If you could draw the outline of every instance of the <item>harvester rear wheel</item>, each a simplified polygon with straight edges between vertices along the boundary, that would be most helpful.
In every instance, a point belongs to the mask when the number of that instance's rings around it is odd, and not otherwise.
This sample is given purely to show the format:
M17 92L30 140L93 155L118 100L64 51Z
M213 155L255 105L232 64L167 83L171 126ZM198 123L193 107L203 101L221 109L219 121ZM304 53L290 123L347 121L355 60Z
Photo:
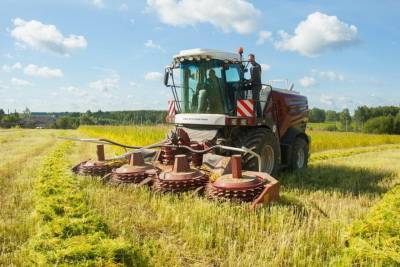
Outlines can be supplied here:
M261 171L273 175L279 171L279 167L281 158L280 149L278 141L275 135L269 129L263 128L257 128L246 131L247 132L242 140L241 144L257 153L261 156L262 166ZM250 154L245 154L243 158L243 165L245 170L258 171L258 163L257 158Z
M294 140L292 150L291 161L289 167L291 170L295 170L302 169L306 168L308 164L309 152L309 148L308 143L302 138L298 137Z

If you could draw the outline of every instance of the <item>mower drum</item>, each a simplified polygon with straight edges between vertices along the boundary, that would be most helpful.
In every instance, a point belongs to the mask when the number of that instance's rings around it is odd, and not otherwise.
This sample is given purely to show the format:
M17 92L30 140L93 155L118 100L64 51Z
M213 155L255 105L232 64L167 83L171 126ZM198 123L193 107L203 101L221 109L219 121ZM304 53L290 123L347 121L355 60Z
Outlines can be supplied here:
M80 175L91 176L103 176L108 173L112 171L112 166L109 162L105 161L104 145L97 145L97 160L90 160L82 162L73 168L72 169L73 172Z
M162 172L155 180L153 186L153 190L157 192L166 193L166 192L177 193L189 191L194 190L203 187L208 183L209 177L203 172L199 170L190 168L188 160L186 155L176 155L172 171Z
M219 178L213 183L209 183L206 188L205 194L210 199L223 200L227 200L239 202L251 202L255 203L254 205L264 202L275 200L279 197L278 192L279 186L277 181L266 173L249 171L242 172L241 161L241 155L233 155L231 161L231 167L232 173L224 175Z
M153 177L160 171L150 164L144 162L143 154L140 152L135 152L130 155L130 159L129 164L126 164L116 169L113 169L111 175L111 181L119 184L124 183L133 183L137 184L142 182L145 179L149 177Z

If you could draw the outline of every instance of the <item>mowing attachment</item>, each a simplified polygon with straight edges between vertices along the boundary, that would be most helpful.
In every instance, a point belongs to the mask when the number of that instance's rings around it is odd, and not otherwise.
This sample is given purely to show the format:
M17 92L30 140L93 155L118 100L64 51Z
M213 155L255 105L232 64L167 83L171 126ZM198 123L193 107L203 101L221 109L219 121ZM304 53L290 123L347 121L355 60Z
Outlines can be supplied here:
M279 182L266 173L250 171L246 171L242 172L241 159L241 155L234 155L231 159L231 174L222 175L213 183L209 183L206 188L205 194L210 199L229 200L239 202L253 202L253 207L264 202L274 201L279 198Z
M163 172L155 179L153 187L154 191L164 193L168 192L177 193L195 190L204 186L208 183L209 178L207 174L199 170L190 168L187 156L182 154L183 155L176 155L172 171L167 171Z
M108 162L105 160L104 145L99 144L101 145L97 145L97 160L91 160L85 161L80 163L74 167L72 169L73 172L80 175L91 176L103 176L108 173L112 170L112 165Z
M133 183L137 184L140 183L147 178L152 178L159 173L159 169L150 164L144 162L144 158L142 152L135 152L130 155L129 165L128 163L118 168L113 169L109 177L111 181L119 184L128 183ZM103 180L107 179L105 176Z

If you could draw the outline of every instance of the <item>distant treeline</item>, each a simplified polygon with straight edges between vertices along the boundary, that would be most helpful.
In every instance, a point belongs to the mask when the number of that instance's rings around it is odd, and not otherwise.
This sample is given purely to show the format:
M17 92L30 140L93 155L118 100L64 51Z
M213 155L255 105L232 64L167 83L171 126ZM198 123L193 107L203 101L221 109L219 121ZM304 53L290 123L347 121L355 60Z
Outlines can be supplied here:
M147 125L164 123L167 112L159 110L114 111L103 111L91 112L89 109L86 113L72 112L51 113L41 112L32 112L27 108L21 113L14 112L6 114L3 109L0 109L0 127L5 128L17 127L28 128L76 129L81 125ZM370 133L400 134L400 107L396 106L388 106L374 107L360 106L355 110L353 115L351 115L349 109L344 109L340 112L315 108L309 109L309 121L317 123L333 122L325 126L325 130L335 131L339 130L346 131L360 131Z
M326 126L326 130L362 131L362 132L373 133L400 134L400 107L396 106L385 106L375 107L359 106L354 112L352 117L348 109L343 109L340 113L332 110L325 110L317 108L314 108L309 111L309 121L318 123L327 122L338 122L338 124L330 124Z
M3 109L0 109L0 127L5 128L17 127L26 128L44 128L67 129L75 129L82 125L120 125L143 124L147 125L163 123L167 114L166 111L154 110L119 111L109 111L105 112L101 111L93 112L89 110L85 113L73 112L48 113L44 112L30 112L29 109L25 109L22 113L13 112L13 113L6 114Z

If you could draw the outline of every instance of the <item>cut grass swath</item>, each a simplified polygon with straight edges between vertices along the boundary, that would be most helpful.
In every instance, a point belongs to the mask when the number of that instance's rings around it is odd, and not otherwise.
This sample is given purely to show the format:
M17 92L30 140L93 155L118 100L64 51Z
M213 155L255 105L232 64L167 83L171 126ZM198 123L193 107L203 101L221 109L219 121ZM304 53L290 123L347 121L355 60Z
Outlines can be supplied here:
M68 170L67 156L71 149L71 144L63 143L53 152L49 154L39 172L37 183L35 187L36 199L36 211L39 221L39 230L37 235L30 240L28 248L31 255L30 259L32 263L42 266L46 265L103 266L146 266L146 260L142 258L136 248L121 238L113 238L107 226L100 217L88 208L87 200L77 179Z
M400 266L400 186L397 186L386 194L381 201L379 201L363 219L354 223L350 229L348 238L346 242L348 247L345 251L345 255L341 259L342 263L350 265L363 266L370 266L372 262L376 266Z

